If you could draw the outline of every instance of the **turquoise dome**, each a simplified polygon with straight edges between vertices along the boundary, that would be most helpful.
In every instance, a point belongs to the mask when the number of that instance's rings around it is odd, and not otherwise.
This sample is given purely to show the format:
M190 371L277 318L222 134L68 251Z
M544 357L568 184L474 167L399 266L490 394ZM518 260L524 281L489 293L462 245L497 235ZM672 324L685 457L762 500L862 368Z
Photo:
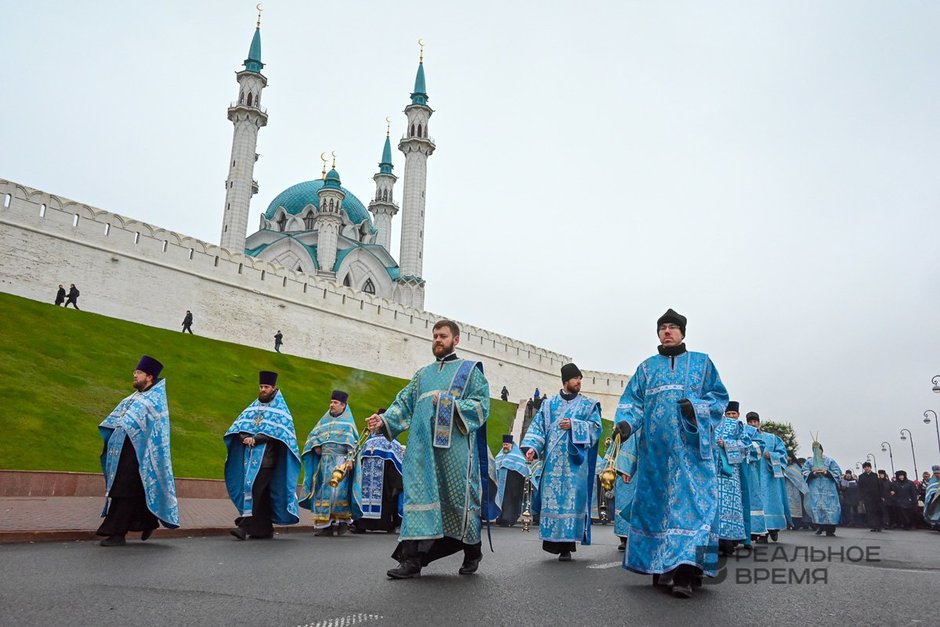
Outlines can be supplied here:
M313 204L315 207L318 203L318 192L324 185L324 180L317 179L296 184L279 193L270 204L264 214L265 218L269 220L273 219L278 207L283 207L286 212L292 215L299 215L307 205ZM359 225L366 220L371 227L372 225L370 214L360 200L347 189L340 186L341 190L346 194L343 200L343 208L351 223Z

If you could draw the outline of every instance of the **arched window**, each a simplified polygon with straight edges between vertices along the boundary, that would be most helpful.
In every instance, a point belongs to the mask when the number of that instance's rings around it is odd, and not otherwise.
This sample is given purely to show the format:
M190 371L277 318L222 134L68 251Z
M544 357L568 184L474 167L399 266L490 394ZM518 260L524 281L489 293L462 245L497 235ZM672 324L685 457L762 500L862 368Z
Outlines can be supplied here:
M413 123L410 128L410 136L415 136L415 127Z
M428 130L426 126L425 125L424 131L424 135L423 135L426 139L428 136Z
M334 201L331 197L329 200L329 208L331 211L334 207Z
M315 217L313 212L311 210L304 219L304 225L306 230L313 230Z
M241 91L239 97L238 103L243 105L245 97L244 91Z
M351 287L351 280L349 275L347 274L343 281L343 285L347 287Z
M362 291L369 294L375 294L375 287L371 279L371 278L367 279L362 288Z
M387 189L383 191L383 201L388 201L388 191Z
M285 214L282 214L278 220L277 223L280 231L282 232L286 231L287 218Z
M252 106L252 94L249 92L247 96L247 106Z
M422 126L420 123L418 126L418 136L421 137L422 137Z

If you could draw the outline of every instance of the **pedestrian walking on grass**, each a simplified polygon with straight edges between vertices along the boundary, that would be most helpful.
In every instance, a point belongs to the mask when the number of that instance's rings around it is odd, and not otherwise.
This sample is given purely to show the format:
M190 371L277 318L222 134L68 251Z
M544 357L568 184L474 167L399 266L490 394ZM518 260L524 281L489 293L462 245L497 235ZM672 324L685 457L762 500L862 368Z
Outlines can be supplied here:
M65 308L67 308L69 304L72 304L75 309L79 311L79 307L77 305L77 300L80 294L74 283L69 285L70 286L65 303Z
M190 310L187 310L182 323L182 332L188 332L192 335L193 333L191 327L193 323L193 316Z
M57 293L55 299L55 303L54 301L55 306L60 306L65 302L66 298L66 291L63 285L59 284Z
M275 352L281 353L280 348L283 343L283 335L279 329L274 337L275 343Z

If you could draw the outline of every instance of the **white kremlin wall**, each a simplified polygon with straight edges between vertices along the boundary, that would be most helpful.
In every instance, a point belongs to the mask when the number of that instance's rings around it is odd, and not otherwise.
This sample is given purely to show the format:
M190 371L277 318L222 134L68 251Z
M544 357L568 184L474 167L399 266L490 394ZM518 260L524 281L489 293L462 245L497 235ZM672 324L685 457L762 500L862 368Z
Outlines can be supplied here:
M0 178L0 291L52 304L59 283L75 283L80 291L79 306L84 310L152 326L179 330L186 309L193 311L197 335L273 350L273 334L281 329L286 353L404 378L431 361L430 338L433 322L444 317L409 307L246 256L192 238ZM505 384L513 401L526 400L536 388L555 393L560 386L559 371L571 358L457 321L461 328L460 355L482 361L494 398ZM610 421L629 376L587 370L580 364L584 373L583 392L601 401L603 416ZM159 359L159 346L152 351Z

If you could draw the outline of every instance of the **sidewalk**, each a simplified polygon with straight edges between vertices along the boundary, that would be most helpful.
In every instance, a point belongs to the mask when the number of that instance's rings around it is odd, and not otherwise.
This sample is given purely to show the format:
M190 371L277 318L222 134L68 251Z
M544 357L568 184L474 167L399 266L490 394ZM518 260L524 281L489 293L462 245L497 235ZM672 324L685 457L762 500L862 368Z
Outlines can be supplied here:
M102 520L100 516L104 503L103 496L32 496L14 497L0 497L0 544L31 542L88 540L101 539L94 534ZM153 533L152 539L216 535L226 534L233 526L237 512L230 500L210 498L179 498L180 528L171 530L161 527ZM275 533L313 532L313 526L308 521L305 525L302 511L301 524L290 526L275 526ZM131 532L127 539L134 541L138 534Z

